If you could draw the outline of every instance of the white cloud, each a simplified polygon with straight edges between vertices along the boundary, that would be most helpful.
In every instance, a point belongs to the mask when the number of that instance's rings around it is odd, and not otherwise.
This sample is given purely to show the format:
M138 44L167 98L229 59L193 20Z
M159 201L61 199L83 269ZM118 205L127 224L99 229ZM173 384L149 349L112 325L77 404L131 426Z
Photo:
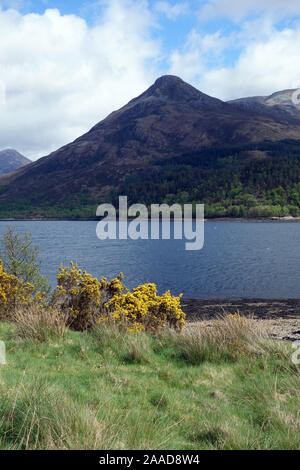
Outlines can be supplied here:
M299 0L223 0L210 0L202 6L199 13L199 18L204 21L211 20L217 17L222 18L228 18L236 22L240 21L249 15L258 14L268 14L274 18L279 19L292 15L296 15L300 14L300 4Z
M177 19L180 16L186 14L189 10L189 6L187 2L179 3L177 3L173 5L166 1L159 1L154 5L154 9L159 13L161 13L165 15L168 19L173 20Z
M299 83L300 71L299 51L300 35L300 25L296 30L288 29L276 32L266 41L259 41L251 43L241 55L233 67L209 70L203 76L203 84L206 89L210 89L212 93L216 93L224 99L238 98L238 97L270 94L276 91L295 87Z
M189 34L182 50L174 50L170 56L170 66L169 73L179 75L187 81L192 81L194 82L205 73L210 64L216 64L220 58L222 61L222 54L229 46L233 47L233 39L231 36L225 37L218 31L212 34L205 34L203 35L194 29Z
M0 11L0 80L6 89L6 103L0 105L0 148L13 147L30 157L42 156L77 137L86 131L113 110L118 108L150 85L157 74L154 69L160 53L159 44L151 38L150 32L153 25L153 19L144 0L109 0L101 17L101 21L90 28L83 19L74 15L62 16L58 10L46 10L43 15L33 14L23 15L14 10Z
M207 37L198 35L198 41L192 41L188 40L183 50L174 52L171 58L172 63L171 68L172 73L181 74L204 92L225 100L247 96L260 95L266 95L284 89L298 87L300 75L299 45L300 41L300 24L295 25L294 29L287 29L280 31L273 28L267 23L254 22L251 27L250 22L246 25L243 31L229 37L224 36L220 33ZM226 44L225 50L229 45L231 52L234 42L243 46L242 52L232 66L220 66L214 65L207 59L211 55L203 52L213 50L217 57L222 55L222 45ZM206 50L204 44L209 45Z

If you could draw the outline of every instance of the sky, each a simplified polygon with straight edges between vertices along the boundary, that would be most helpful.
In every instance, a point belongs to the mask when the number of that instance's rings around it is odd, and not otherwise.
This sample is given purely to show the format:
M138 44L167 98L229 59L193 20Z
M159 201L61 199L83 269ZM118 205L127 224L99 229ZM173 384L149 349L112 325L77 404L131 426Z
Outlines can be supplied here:
M226 100L248 96L265 95L288 88L300 88L300 0L84 0L0 0L0 149L14 148L33 160L48 154L83 134L112 111L118 109L147 88L160 76L166 74L178 75L205 93Z

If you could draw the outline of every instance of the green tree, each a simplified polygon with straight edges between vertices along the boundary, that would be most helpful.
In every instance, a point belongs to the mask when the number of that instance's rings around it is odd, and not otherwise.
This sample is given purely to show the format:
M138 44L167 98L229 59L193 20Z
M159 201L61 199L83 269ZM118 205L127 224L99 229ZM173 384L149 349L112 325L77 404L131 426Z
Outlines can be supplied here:
M0 257L7 272L33 285L36 291L49 294L50 292L50 284L47 278L41 275L40 269L41 267L41 262L39 259L39 247L34 244L31 233L28 232L23 235L18 234L15 228L7 227L6 231L3 235L1 239Z

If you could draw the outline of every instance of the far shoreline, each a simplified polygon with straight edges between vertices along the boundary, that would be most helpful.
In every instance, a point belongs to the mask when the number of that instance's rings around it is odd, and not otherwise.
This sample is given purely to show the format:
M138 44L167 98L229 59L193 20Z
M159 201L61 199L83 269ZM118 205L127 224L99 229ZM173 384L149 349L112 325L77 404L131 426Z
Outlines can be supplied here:
M247 218L222 217L218 218L212 218L204 219L204 222L212 223L224 222L255 223L272 222L283 223L300 222L300 217L275 217L269 218L265 217L257 218ZM92 217L90 218L0 218L0 222L60 222L98 222L104 218L97 217ZM132 217L128 217L128 222L137 219ZM149 219L139 219L145 221L151 221L150 217ZM171 218L171 223L177 220ZM120 220L117 218L117 223ZM196 220L194 217L192 220ZM190 218L185 220L191 220Z

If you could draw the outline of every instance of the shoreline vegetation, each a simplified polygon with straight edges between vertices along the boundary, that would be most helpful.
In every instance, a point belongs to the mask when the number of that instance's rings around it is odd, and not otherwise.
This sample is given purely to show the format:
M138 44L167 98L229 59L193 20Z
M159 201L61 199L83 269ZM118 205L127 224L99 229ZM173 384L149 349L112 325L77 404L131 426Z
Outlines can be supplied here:
M267 222L300 222L300 217L285 216L283 217L263 217L258 218L256 217L251 218L242 217L244 218L234 217L205 218L203 222ZM82 218L69 218L65 217L59 218L35 218L0 218L0 222L9 222L28 221L32 222L55 221L98 221L102 219L98 217ZM134 217L128 217L128 221L131 221L135 219ZM171 218L171 222L175 220ZM140 221L144 219L139 218ZM119 220L117 217L117 223ZM143 220L148 220L147 218Z
M300 385L300 364L292 359L296 353L291 342L282 337L280 341L265 328L265 324L252 317L251 312L238 312L242 300L228 302L202 301L202 309L206 306L206 313L199 317L200 301L182 299L167 292L159 297L154 284L144 284L129 291L123 283L123 275L111 280L94 278L75 264L59 268L56 290L48 292L46 280L39 274L38 251L28 234L21 236L9 228L2 238L0 269L0 340L6 344L6 365L0 365L0 450L99 450L164 449L189 450L216 449L298 449L300 445L299 395ZM273 310L277 302L277 311L290 305L289 321L295 312L300 301L273 301ZM257 301L254 305L258 310L265 307Z

